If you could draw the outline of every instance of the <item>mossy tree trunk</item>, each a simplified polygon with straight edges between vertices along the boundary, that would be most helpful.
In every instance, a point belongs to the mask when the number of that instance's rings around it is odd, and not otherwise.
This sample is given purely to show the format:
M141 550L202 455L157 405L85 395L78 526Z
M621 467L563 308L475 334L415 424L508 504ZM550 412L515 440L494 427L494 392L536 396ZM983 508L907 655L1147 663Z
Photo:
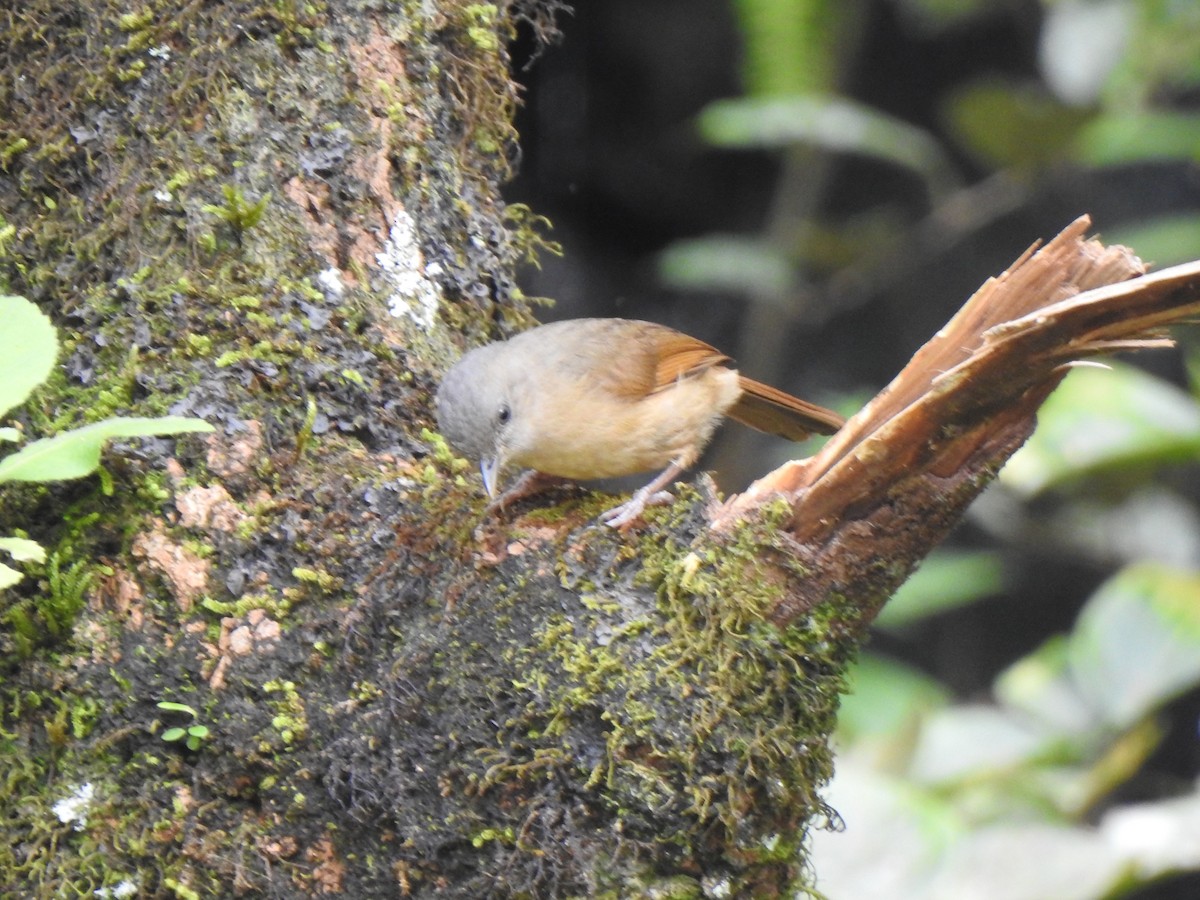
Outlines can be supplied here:
M583 497L484 528L476 484L427 427L436 374L468 343L511 332L529 319L511 280L515 263L538 246L537 219L498 200L514 139L505 43L517 16L548 35L553 2L528 0L507 9L464 3L155 2L141 8L37 0L2 14L0 129L0 276L52 315L66 341L59 376L21 415L31 434L114 413L200 415L218 427L217 436L121 447L106 457L107 478L0 497L2 529L23 528L54 550L53 564L3 603L0 744L8 764L0 781L0 894L54 898L136 885L139 897L342 894L361 897L788 896L807 883L802 848L805 830L831 817L817 793L831 772L830 740L842 678L866 621L1030 427L1034 390L999 437L933 457L938 478L950 457L971 468L943 497L918 478L895 507L912 519L924 503L941 517L858 588L845 558L802 552L796 499L727 506L712 529L710 499L692 491L628 536L591 524L608 499ZM193 742L163 740L169 726L204 727ZM826 525L837 507L810 481L798 489L820 498ZM842 539L824 525L809 537L827 550ZM160 700L189 705L196 715L158 708Z

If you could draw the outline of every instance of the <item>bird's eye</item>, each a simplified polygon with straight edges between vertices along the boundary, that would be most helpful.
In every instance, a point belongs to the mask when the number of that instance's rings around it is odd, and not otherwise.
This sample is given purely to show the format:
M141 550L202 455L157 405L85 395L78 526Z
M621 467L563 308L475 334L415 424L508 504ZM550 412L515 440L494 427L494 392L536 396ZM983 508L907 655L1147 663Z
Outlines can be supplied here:
M510 407L506 404L502 404L497 413L497 420L500 425L507 424L511 417L511 412Z

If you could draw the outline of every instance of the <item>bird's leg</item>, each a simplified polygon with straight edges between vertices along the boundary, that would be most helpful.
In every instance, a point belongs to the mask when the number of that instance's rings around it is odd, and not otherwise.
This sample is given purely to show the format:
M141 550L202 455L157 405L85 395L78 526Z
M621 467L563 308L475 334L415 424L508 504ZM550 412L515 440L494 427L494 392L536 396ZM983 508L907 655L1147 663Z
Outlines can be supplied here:
M550 475L531 469L526 471L514 482L512 486L491 501L485 511L485 515L502 513L505 507L517 501L541 492L569 480L556 476Z
M641 516L647 506L660 505L672 501L672 493L662 489L673 481L686 470L687 465L678 459L669 466L649 483L635 492L627 502L605 512L600 517L601 521L619 530L625 530Z

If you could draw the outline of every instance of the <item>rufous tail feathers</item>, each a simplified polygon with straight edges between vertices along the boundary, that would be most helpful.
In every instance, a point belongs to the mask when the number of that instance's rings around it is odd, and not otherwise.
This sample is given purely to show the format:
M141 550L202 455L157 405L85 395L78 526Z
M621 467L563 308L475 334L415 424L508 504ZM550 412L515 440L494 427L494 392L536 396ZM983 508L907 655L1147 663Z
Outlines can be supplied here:
M739 382L743 393L726 415L740 423L760 431L796 441L804 440L812 434L834 434L844 423L844 418L835 412L800 399L782 391L739 374Z

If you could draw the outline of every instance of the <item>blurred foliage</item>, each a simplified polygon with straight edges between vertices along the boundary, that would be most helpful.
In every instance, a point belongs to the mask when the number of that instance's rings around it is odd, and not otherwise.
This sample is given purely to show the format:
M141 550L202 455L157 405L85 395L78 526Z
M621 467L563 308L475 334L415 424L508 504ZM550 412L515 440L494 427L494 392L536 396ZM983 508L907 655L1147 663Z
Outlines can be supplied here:
M1163 737L1157 717L1164 705L1200 682L1200 573L1145 562L1123 568L1091 597L1070 634L1054 637L998 677L990 704L952 704L936 682L892 661L869 656L859 667L841 714L842 753L827 798L848 823L845 832L816 834L813 858L822 888L830 898L1063 898L1110 897L1177 871L1200 868L1200 789L1192 782L1168 798L1133 804L1111 804L1112 792L1135 776Z
M1200 791L1196 779L1146 772L1147 761L1171 733L1196 743L1196 721L1175 722L1167 708L1183 694L1200 694L1200 504L1195 475L1200 452L1200 406L1189 391L1127 365L1076 369L1043 407L1037 432L973 512L973 523L1001 543L997 550L935 554L885 609L879 628L903 635L931 618L1006 591L1005 561L1023 546L1111 574L1083 607L1071 631L1049 637L996 677L989 697L962 704L938 681L894 660L865 655L840 717L842 756L828 799L847 821L846 832L817 835L813 849L820 887L830 899L1122 897L1170 873L1200 870ZM934 88L934 122L915 123L842 94L847 57L853 57L866 7L861 4L735 0L745 43L745 97L712 103L698 118L699 134L716 147L777 154L782 166L774 210L806 226L684 241L664 253L660 272L671 285L742 293L753 302L784 306L816 273L854 283L887 284L878 268L926 251L918 238L922 221L940 222L944 243L983 228L1056 182L1085 177L1109 185L1148 165L1200 169L1200 4L1189 0L1044 0L1036 34L1035 62L1022 76L988 71ZM1200 209L1148 200L1103 235L1160 265L1200 258ZM828 215L811 185L789 209L797 178L831 177L816 161L850 155L894 167L894 190L873 190L874 206L840 221ZM924 41L989 18L1028 15L1031 6L961 0L891 0L897 23ZM916 177L925 187L926 210L897 222ZM1200 354L1185 347L1184 365L1200 373ZM985 195L975 188L988 181L1014 187Z
M660 270L668 280L680 287L702 290L720 289L734 291L749 289L755 293L770 296L780 296L791 283L791 260L776 249L758 240L727 235L713 235L691 241L677 243L663 253L660 262Z
M1089 116L1084 127L1080 128L1071 151L1079 161L1096 167L1163 160L1200 161L1200 115L1155 110L1124 113L1116 112L1101 116Z
M764 99L753 98L715 102L702 113L699 122L701 135L714 146L777 149L800 143L807 143L823 151L853 153L885 160L910 169L924 180L933 196L941 196L958 183L940 145L926 132L872 108L830 95L806 94Z
M983 165L1025 174L1035 172L1062 159L1081 130L1093 118L1088 111L1064 106L1037 86L981 81L962 87L947 99L944 110L950 132L957 138L961 147Z
M1001 483L1029 498L1044 490L1108 470L1126 474L1200 458L1200 407L1187 393L1158 378L1123 364L1113 363L1106 368L1082 367L1075 369L1043 405L1035 434L1001 472Z
M954 551L942 549L933 554L890 600L877 618L878 626L886 628L897 628L930 615L970 603L981 598L995 594L1001 585L1003 576L1002 560L998 553L987 551Z
M1002 173L1019 181L1039 181L1076 169L1091 172L1168 160L1200 164L1200 116L1193 107L1200 84L1200 4L1178 0L1045 0L1037 50L1040 78L983 74L947 85L935 99L940 113L939 127L919 126L855 101L838 92L843 60L854 55L857 29L864 17L862 4L782 0L734 0L743 33L745 97L713 102L698 118L700 134L716 146L778 152L786 168L798 148L806 152L799 163L809 173L813 153L834 157L850 154L885 160L922 179L927 188L930 218L955 207L955 191L988 174ZM1006 14L1006 6L961 0L892 0L901 23L926 36ZM1181 259L1187 239L1200 240L1200 211L1149 213L1134 232L1142 258L1163 262ZM667 251L661 274L668 285L725 289L724 278L679 266L691 242ZM877 229L865 228L859 218L850 222L812 221L812 227L845 229L845 240L861 242L858 266L886 257L878 252ZM808 265L832 269L847 257L815 261L802 233L788 236L794 243L769 251L789 253L796 276ZM868 216L891 217L907 186L899 177L891 194L881 192ZM975 208L965 227L979 227L989 221L989 210ZM736 268L751 269L757 251L748 239L741 243L748 260ZM785 170L776 202L786 204L790 178ZM757 239L777 246L780 237L768 227ZM903 246L906 232L892 230L892 243ZM798 211L816 220L814 208ZM993 215L1008 211L1001 203Z
M832 89L834 80L839 31L844 25L844 5L834 0L733 0L744 38L745 58L743 65L748 93L758 96L782 95Z

